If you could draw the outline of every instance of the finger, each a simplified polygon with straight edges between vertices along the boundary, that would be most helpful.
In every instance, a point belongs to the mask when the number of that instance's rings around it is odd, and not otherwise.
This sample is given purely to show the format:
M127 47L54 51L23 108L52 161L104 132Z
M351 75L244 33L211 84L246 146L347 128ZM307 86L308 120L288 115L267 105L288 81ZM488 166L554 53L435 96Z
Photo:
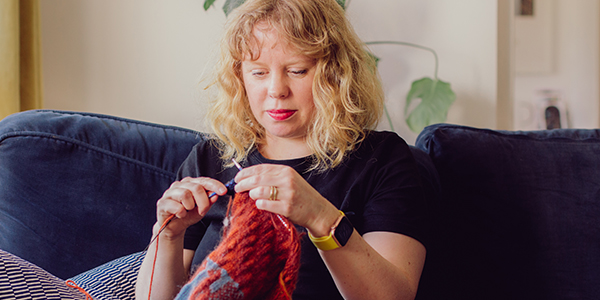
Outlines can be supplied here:
M258 187L250 190L249 193L250 198L255 200L260 199L264 199L275 200L277 199L270 199L271 191L271 187L269 186L260 186Z
M289 206L285 203L281 201L276 201L261 199L255 201L255 204L258 209L263 210L282 215L288 217L290 216L290 213Z
M168 190L167 190L163 196L163 198L172 200L178 203L183 206L185 210L189 210L193 209L196 205L196 201L195 197L205 193L202 188L202 191L198 191L198 186L193 184L180 182L180 183L175 184Z
M166 219L172 215L176 215L179 218L183 218L187 215L187 211L185 209L178 200L175 200L171 198L161 198L157 204L158 210L157 208L158 221L162 223Z
M260 165L256 165L245 168L241 170L236 174L235 178L235 182L239 182L250 177L273 173L275 169L276 169L282 165L266 164L258 164Z
M235 191L238 193L251 190L257 188L261 186L266 186L268 190L269 186L281 186L283 182L282 172L278 169L285 166L267 165L257 165L255 169L253 169L239 177L236 176L235 181L236 179ZM256 199L261 196L257 195ZM246 169L242 170L245 171Z
M203 178L187 178L181 181L180 187L189 190L191 193L192 198L183 198L187 202L182 202L185 206L187 210L191 210L195 207L198 207L198 213L202 215L217 201L218 197L217 195L224 195L227 191L225 185L215 179L202 177ZM216 195L209 198L208 195L210 191L215 191Z
M170 210L180 218L182 218L187 215L186 211L190 211L197 207L197 213L202 216L207 212L211 205L215 202L218 197L212 197L210 200L207 196L207 189L213 189L220 193L226 192L226 189L223 184L216 180L209 178L189 178L189 177L177 182L174 182L168 190L164 193L163 198L170 199L177 203L175 204L171 203Z
M204 190L202 192L206 193L206 191L213 191L219 195L223 195L227 192L227 188L224 184L219 181L218 180L206 177L200 177L196 178L186 177L180 182L185 183L190 183L202 186Z

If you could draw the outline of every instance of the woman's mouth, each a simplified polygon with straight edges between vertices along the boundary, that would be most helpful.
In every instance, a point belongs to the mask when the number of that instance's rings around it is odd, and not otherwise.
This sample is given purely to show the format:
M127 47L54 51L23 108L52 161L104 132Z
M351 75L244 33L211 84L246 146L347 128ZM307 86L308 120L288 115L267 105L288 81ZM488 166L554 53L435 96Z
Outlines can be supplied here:
M277 121L281 121L285 120L289 118L293 115L295 114L296 110L288 110L279 109L275 110L268 110L267 112L270 117Z

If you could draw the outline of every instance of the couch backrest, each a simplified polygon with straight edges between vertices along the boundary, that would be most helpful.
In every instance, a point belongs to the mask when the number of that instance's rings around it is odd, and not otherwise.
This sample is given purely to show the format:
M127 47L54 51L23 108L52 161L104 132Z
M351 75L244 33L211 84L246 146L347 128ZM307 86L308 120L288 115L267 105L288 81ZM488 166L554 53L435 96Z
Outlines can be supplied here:
M7 117L0 122L0 248L30 261L62 278L67 278L120 256L143 250L150 240L152 226L155 221L155 203L174 180L179 166L202 136L196 132L185 129L141 122L103 115L42 110L24 112Z
M444 124L438 124L426 128L417 139L416 146L428 153L438 172L442 188L441 200L435 211L435 243L430 247L418 299L596 299L600 294L600 130L579 130L569 129L522 132L497 131Z

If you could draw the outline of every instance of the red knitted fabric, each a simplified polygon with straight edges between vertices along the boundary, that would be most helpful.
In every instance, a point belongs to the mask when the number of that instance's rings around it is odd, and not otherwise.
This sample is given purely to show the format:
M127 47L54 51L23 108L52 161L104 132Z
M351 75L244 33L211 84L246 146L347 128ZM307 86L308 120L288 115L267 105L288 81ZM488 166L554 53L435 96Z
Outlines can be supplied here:
M298 233L292 223L285 218L275 214L257 209L254 202L247 193L236 194L229 204L228 214L222 240L215 250L209 254L191 279L198 283L191 294L190 299L290 299L296 284L300 260L300 243ZM203 276L199 282L197 276Z

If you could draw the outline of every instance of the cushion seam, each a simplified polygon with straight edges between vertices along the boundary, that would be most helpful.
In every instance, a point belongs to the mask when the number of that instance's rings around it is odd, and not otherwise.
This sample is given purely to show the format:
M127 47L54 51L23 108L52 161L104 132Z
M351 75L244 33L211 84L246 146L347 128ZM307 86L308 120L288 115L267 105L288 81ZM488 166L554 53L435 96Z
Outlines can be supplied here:
M111 120L126 123L130 123L147 126L160 129L171 130L186 133L192 134L198 136L200 135L200 132L194 130L168 125L163 125L131 119L126 119L114 116L91 113L78 112L55 110L37 110L36 112L44 113L45 112L49 112L59 114L76 116L77 115L94 118Z
M488 134L496 136L500 136L505 138L524 139L528 139L534 141L559 141L564 142L569 141L578 143L583 142L596 142L600 141L600 137L595 137L575 138L568 136L547 136L543 137L539 136L532 136L527 133L535 134L537 132L542 132L545 130L521 131L516 131L494 130L489 129L468 127L459 125L452 125L446 124L443 126L439 126L432 132L434 136L436 132L442 132L446 130L450 130L454 132L457 130L464 132L476 132L479 134ZM570 130L574 131L581 130L595 130L593 129L562 129L565 130Z
M70 144L117 159L147 169L164 177L171 178L175 178L175 173L161 168L157 166L116 153L72 138L46 133L34 132L28 131L30 132L14 132L0 136L0 145L6 140L10 138L27 138L25 137L43 138L51 140L59 141Z

